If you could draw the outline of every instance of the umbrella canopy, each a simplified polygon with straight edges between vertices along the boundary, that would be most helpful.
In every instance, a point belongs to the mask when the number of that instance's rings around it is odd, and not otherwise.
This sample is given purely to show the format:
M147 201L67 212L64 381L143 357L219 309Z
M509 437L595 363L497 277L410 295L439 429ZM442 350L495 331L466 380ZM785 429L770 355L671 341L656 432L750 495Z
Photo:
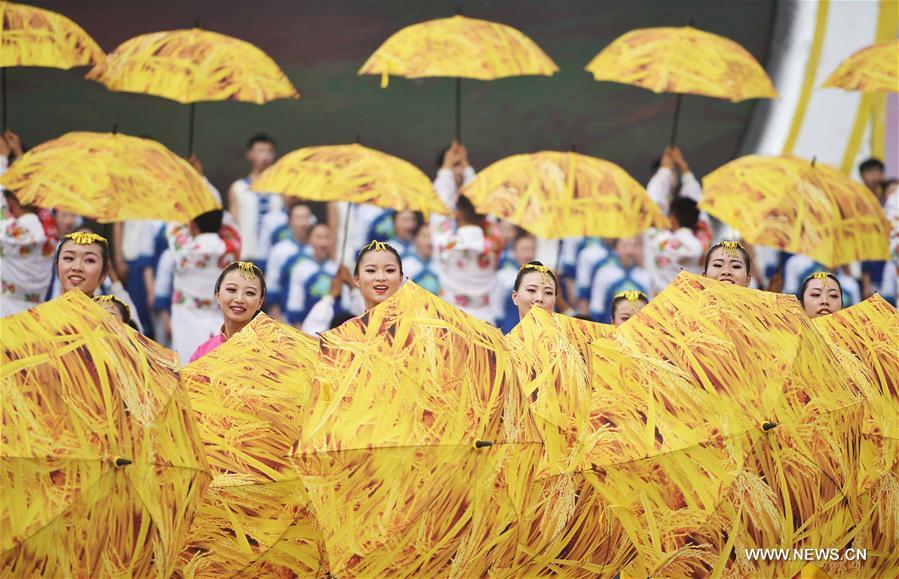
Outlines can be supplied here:
M357 144L300 148L282 157L265 171L251 186L256 191L267 191L295 197L310 201L344 201L352 203L367 203L394 210L409 210L448 215L450 211L436 193L429 178L411 163L388 154Z
M593 58L586 68L598 81L609 81L638 86L657 93L697 94L736 102L756 98L777 98L777 93L763 68L742 46L727 38L687 26L649 28L633 30L616 39Z
M498 544L517 539L512 530L517 514L514 498L528 491L526 476L510 486L499 472L528 433L526 407L508 359L509 355L499 330L455 308L409 281L394 295L365 314L321 335L320 357L295 457L325 537L331 573L337 576L455 576L462 577L483 576L492 564L491 555Z
M181 556L184 577L235 576L315 576L324 570L324 544L316 523L308 508L308 497L290 459L290 452L299 432L301 412L309 396L312 367L318 351L318 341L261 313L247 326L214 351L184 368L180 375L190 396L192 408L213 476L212 482L198 509Z
M667 227L668 221L648 195L643 187L618 166L610 162L572 152L543 151L530 154L516 155L500 160L483 170L462 190L479 211L509 220L540 237L553 239L574 236L631 237L652 226Z
M768 157L751 155L739 158L718 168L704 179L703 197L698 207L738 230L746 241L808 256L828 267L834 267L857 260L889 260L888 244L889 224L876 197L862 185L854 181L834 167L790 156Z
M859 454L860 519L853 542L854 547L869 549L868 561L843 562L849 567L824 570L836 574L854 574L866 576L884 575L899 565L899 486L899 424L896 419L899 402L899 312L880 296L876 295L860 303L832 314L815 318L813 323L837 349L846 351L851 361L859 363L867 370L872 387L864 391L867 407L863 429L864 443ZM852 371L852 366L845 364L847 373Z
M408 78L451 77L490 80L514 76L531 75L551 76L560 69L531 39L513 27L493 22L456 15L452 17L432 20L412 25L402 29L391 36L373 53L358 71L358 75L381 75L382 87L386 87L390 75Z
M74 290L51 302L2 320L2 442L0 465L0 574L8 576L88 577L95 576L170 577L197 504L209 481L208 465L190 411L189 401L177 378L177 355L124 326L82 293Z
M892 39L861 49L842 62L831 74L821 87L838 88L851 91L876 92L899 92L899 39Z
M78 66L101 63L104 59L104 53L96 42L79 26L68 18L59 14L32 6L3 1L0 5L0 67L23 66L34 66L67 69Z
M824 544L842 548L848 543L847 531L856 523L847 500L854 495L863 385L844 372L838 359L804 314L794 297L741 288L682 272L677 279L637 314L616 330L616 340L632 354L633 362L618 369L604 362L605 352L595 345L592 370L596 398L616 402L598 405L599 415L636 456L632 462L621 463L621 454L596 461L608 483L598 489L621 501L617 513L640 555L629 570L639 575L720 574L726 567L741 575L794 574L803 562L750 561L741 550L774 545L785 548L815 547Z
M536 427L543 443L540 454L534 462L535 478L527 495L520 525L526 531L516 555L499 575L512 577L535 576L553 573L567 577L612 577L626 565L634 555L634 550L622 527L612 515L611 504L595 488L603 483L592 470L590 458L598 448L609 441L600 434L601 425L590 420L594 404L589 363L591 343L612 340L614 327L547 312L538 306L533 308L506 337L512 356L513 365L530 406Z
M4 174L0 183L14 192L22 203L61 209L104 222L116 222L128 219L157 219L186 223L198 215L221 207L198 173L184 160L156 141L112 133L71 132L31 149Z
M186 104L207 101L231 100L261 104L280 98L299 98L299 94L282 71L270 57L253 45L235 38L198 28L144 34L128 40L119 46L87 74L86 78L98 81L112 91L150 94Z

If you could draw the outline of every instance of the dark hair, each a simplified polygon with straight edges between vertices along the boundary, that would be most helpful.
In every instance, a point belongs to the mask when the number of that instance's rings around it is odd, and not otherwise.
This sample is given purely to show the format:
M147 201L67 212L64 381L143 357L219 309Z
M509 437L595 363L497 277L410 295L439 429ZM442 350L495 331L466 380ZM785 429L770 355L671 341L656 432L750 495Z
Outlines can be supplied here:
M252 262L240 261L236 261L231 263L222 270L216 281L214 288L214 294L218 294L222 283L225 276L232 271L239 269L251 270L256 279L258 279L261 287L261 300L264 301L266 290L266 285L263 273L259 267Z
M539 261L531 261L521 267L518 272L515 279L513 290L517 292L525 274L535 271L548 274L554 282L555 290L559 291L559 282L556 273L551 269L547 268Z
M387 243L378 241L372 241L358 251L353 272L354 276L358 277L361 260L368 253L374 251L387 251L395 256L399 267L400 276L403 277L403 269L402 260L398 252L394 247Z
M614 297L611 306L610 312L611 314L611 318L615 318L614 317L617 305L624 301L631 301L625 296L616 294L616 297ZM639 295L635 301L643 301L647 304L649 303L649 299L643 292L639 292L638 291Z
M711 246L705 256L703 274L707 272L712 253L719 248L725 247L725 244L734 244L735 249L739 251L745 263L747 271L750 275L752 270L751 265L751 259L748 253L743 246L736 242L730 241L721 241Z
M884 171L885 167L884 164L881 160L874 158L869 158L861 163L859 166L859 174L869 170L877 170Z
M810 281L814 279L826 278L835 281L839 289L841 302L843 294L841 285L838 278L833 274L829 272L816 272L806 277L801 286L798 297L803 307L805 306L804 297L805 292Z
M277 145L276 141L271 137L264 133L259 133L252 136L247 142L246 150L250 150L256 143L267 143L273 146Z
M886 191L889 187L890 186L894 184L899 183L899 179L893 178L889 178L884 180L881 182L881 187L882 191L886 192Z
M100 241L96 241L90 244L93 245L99 245L102 262L102 273L104 276L108 274L110 260L108 244ZM66 242L71 241L75 243L74 239L70 236L74 234L68 234L58 244L55 252L53 264L53 271L58 274L58 264L61 251ZM101 235L101 239L105 240Z
M193 220L199 230L203 233L218 233L218 232L222 225L223 217L223 210L214 210L196 216Z
M460 194L457 199L456 208L461 214L463 220L469 223L478 223L484 219L483 215L477 212L477 211L469 198Z
M96 296L92 300L100 304L107 303L112 303L119 312L124 323L137 330L136 324L132 320L130 308L127 304L112 294L108 295Z
M39 210L39 206L32 204L22 204L18 197L11 191L7 189L3 189L3 194L9 204L10 203L14 202L23 212L28 213L37 213Z
M685 227L695 231L698 224L699 212L696 201L687 197L678 196L670 203L669 215L676 218L680 227Z

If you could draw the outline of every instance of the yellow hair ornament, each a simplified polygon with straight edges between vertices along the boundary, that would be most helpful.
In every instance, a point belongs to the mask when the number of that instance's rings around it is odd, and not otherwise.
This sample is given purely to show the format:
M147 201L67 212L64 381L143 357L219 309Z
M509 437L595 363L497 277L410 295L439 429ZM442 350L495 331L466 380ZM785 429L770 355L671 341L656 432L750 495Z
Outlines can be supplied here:
M543 274L549 275L550 271L548 267L541 265L528 263L520 267L520 271L531 269L539 272Z
M95 302L101 305L112 304L117 304L123 307L127 313L127 317L130 321L131 317L131 311L129 306L124 302L115 296L113 295L103 295L92 298Z
M240 261L236 262L238 267L239 273L243 278L248 279L257 279L257 272L256 274L257 266L252 262L244 261Z
M88 245L98 243L108 247L107 239L95 233L78 231L65 235L64 239L71 240L78 245Z
M613 299L620 299L622 298L632 302L636 301L641 299L648 302L648 297L644 293L637 290L628 290L619 292L614 295Z
M827 279L837 279L834 275L828 272L820 271L814 273L810 275L808 279L818 279L822 280Z
M370 243L363 247L363 250L384 251L388 251L388 245L387 243L375 240L372 240Z
M738 249L739 250L746 251L739 242L733 241L722 241L716 245L722 248L730 255L736 255Z

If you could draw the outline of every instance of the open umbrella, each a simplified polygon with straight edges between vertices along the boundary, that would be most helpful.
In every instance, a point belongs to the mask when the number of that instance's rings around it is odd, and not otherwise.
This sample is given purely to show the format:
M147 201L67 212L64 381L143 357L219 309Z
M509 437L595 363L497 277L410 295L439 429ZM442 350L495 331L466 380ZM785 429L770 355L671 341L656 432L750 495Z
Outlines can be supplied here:
M156 219L186 223L198 215L221 207L200 176L187 162L156 141L114 133L71 132L31 149L4 174L0 183L15 193L21 202L51 208L58 208L104 222L116 222L128 219Z
M889 224L876 197L863 186L832 166L791 156L769 157L752 155L739 158L720 167L706 177L700 208L738 230L746 241L808 256L828 267L834 267L857 260L885 260L889 258L888 245Z
M209 481L208 467L191 413L187 395L179 384L176 355L118 322L81 292L72 291L58 299L2 320L2 395L0 399L3 439L0 451L0 574L7 576L85 577L103 576L170 577L197 504Z
M186 386L213 477L210 487L199 506L181 555L182 573L186 577L231 576L314 576L325 571L322 536L308 508L308 497L290 459L290 452L299 432L301 412L308 399L312 376L311 372L318 350L318 340L260 314L247 326L214 351L185 367L181 373L182 383Z
M513 523L517 521L516 499L528 491L526 476L509 485L501 469L527 441L528 415L500 331L460 311L409 281L394 295L365 314L321 335L320 357L296 452L296 461L324 536L331 572L336 576L452 576L463 577L482 576L491 568L493 552L507 541L515 541Z
M2 77L2 98L3 102L2 117L4 131L7 126L7 67L18 66L34 66L67 69L78 66L101 63L104 59L104 53L95 41L79 26L69 19L57 13L31 6L3 1L0 4L0 65Z
M567 577L613 577L634 557L634 550L622 527L612 515L611 504L595 487L603 483L595 477L590 459L596 450L610 441L601 434L602 426L591 419L595 403L589 366L591 342L612 340L614 327L547 312L538 306L533 308L506 337L512 356L513 365L530 406L536 427L543 443L540 454L534 464L536 473L525 502L520 524L524 531L518 550L499 575L512 577L531 576L553 573Z
M667 219L639 183L614 163L572 152L541 151L536 153L516 155L500 160L481 171L463 190L478 211L508 220L543 238L557 238L575 236L631 237L652 226L663 227L667 225Z
M863 428L864 442L860 455L859 483L861 520L856 529L854 547L869 549L868 561L844 562L845 568L824 568L827 572L873 576L885 574L899 566L899 422L896 417L899 406L899 312L879 296L875 295L860 303L831 315L814 318L813 323L837 349L844 349L853 361L860 363L869 373L871 387L863 391L867 405ZM852 369L847 363L846 371L851 373Z
M677 93L670 143L675 144L683 94L697 94L736 102L754 98L777 98L777 93L761 65L739 44L727 38L687 26L683 27L660 27L633 30L616 39L592 59L585 69L593 75L595 80L617 82L641 87L657 93Z
M458 14L452 17L432 20L405 27L391 36L365 62L357 74L381 75L381 87L386 89L390 75L408 78L455 77L455 140L461 143L461 78L491 80L513 76L534 75L551 76L560 69L532 40L516 29L499 23L470 18Z
M839 88L851 91L878 92L899 92L899 39L892 39L863 48L841 62L821 86L827 88Z
M754 561L746 557L744 549L771 547L793 548L829 546L844 548L851 539L848 530L856 523L850 503L854 498L862 403L863 378L843 373L840 361L805 316L794 297L741 288L682 272L662 293L616 331L616 340L633 355L633 371L642 379L619 379L625 371L607 367L594 346L593 372L595 396L622 402L598 407L599 415L636 455L633 462L623 463L615 456L594 461L608 483L598 489L623 501L617 513L640 554L629 570L639 575L719 574L726 568L743 575L793 574L803 566L802 561Z
M388 209L420 211L427 215L432 212L447 215L451 212L436 193L429 178L410 162L356 143L349 145L315 146L298 149L282 157L265 171L252 185L253 190L268 191L311 201L344 201L350 203L371 204ZM348 211L344 225L343 246L340 254L342 262L346 247L350 220Z
M86 78L98 81L112 91L150 94L190 105L188 156L193 153L194 137L195 107L197 102L230 100L262 104L279 98L299 98L299 94L275 62L256 46L241 40L195 27L196 28L150 33L131 38L119 46L87 74Z

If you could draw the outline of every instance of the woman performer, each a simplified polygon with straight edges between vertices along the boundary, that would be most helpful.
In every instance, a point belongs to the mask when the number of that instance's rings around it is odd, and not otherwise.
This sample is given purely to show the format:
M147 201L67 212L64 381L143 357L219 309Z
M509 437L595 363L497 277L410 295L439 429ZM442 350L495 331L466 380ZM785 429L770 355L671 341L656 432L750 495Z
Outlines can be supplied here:
M216 349L252 321L261 310L264 302L266 288L263 271L252 262L238 261L230 264L223 269L216 282L214 292L215 299L221 310L224 322L219 333L200 345L191 356L188 362L192 362Z
M558 280L556 274L539 261L530 261L520 268L515 280L512 293L512 301L517 306L520 318L524 317L534 304L552 313L555 309L558 286Z
M816 272L806 278L802 284L799 297L806 314L812 319L817 317L834 313L842 308L842 288L836 276L828 272Z
M749 286L751 279L751 259L749 254L743 246L737 242L731 241L722 241L712 246L706 254L703 271L703 275L721 282L745 287Z
M613 299L611 309L611 317L613 326L619 326L636 314L641 309L648 304L649 300L645 293L634 290L630 290L617 293Z

